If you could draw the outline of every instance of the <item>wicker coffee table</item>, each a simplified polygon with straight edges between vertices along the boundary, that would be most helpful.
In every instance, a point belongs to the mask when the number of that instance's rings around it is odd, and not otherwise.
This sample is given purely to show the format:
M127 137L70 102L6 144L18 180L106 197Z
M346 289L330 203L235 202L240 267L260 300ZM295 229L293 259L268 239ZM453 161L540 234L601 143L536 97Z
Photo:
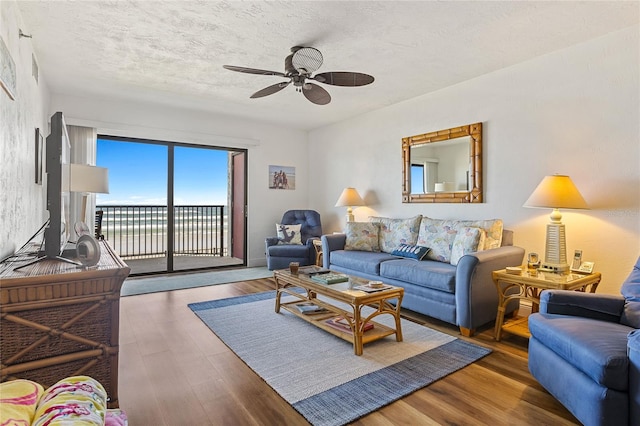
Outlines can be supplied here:
M325 284L314 281L307 274L291 274L289 270L278 270L273 273L276 284L276 295L275 310L278 314L282 308L324 330L353 344L355 355L362 355L364 344L395 334L397 342L402 342L402 336L400 316L400 310L404 289L400 287L394 287L370 293L353 288L368 284L368 280L350 276L348 281L332 284ZM296 305L306 302L310 302L325 309L325 312L310 315L301 312ZM340 330L328 324L327 320L336 317L345 318L351 330ZM390 327L371 321L379 315L392 315L395 321L395 328ZM364 318L362 310L366 305L375 309ZM293 301L282 302L280 297L284 294L295 297ZM332 301L341 302L347 305L344 309L335 305ZM373 328L364 331L368 323L373 323ZM323 295L324 299L318 299L317 295ZM390 302L395 301L395 306Z

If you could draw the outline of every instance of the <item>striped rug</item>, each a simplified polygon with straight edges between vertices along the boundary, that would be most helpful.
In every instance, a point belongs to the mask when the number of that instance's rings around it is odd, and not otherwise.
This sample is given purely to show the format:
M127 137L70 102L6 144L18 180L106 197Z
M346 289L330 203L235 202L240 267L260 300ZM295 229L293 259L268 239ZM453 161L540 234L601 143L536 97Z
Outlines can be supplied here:
M474 362L490 353L490 349L484 348L406 320L402 320L403 342L396 342L394 335L365 345L363 356L355 356L351 344L311 325L282 309L280 315L274 312L274 291L239 297L189 304L190 309L241 359L312 424L318 426L335 426L349 423ZM391 315L376 317L377 322L393 326Z

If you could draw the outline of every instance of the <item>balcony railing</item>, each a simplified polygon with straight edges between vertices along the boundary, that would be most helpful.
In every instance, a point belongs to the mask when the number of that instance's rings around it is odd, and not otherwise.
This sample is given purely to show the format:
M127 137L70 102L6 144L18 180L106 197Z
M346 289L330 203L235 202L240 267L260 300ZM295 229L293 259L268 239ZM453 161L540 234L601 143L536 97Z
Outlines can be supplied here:
M121 258L128 259L166 256L168 252L168 223L167 206L153 205L98 205L95 209L103 211L102 224L102 233ZM228 222L226 205L208 205L202 206L186 205L184 206L174 206L174 220L173 255L205 255L226 256L228 252L228 243L227 238Z

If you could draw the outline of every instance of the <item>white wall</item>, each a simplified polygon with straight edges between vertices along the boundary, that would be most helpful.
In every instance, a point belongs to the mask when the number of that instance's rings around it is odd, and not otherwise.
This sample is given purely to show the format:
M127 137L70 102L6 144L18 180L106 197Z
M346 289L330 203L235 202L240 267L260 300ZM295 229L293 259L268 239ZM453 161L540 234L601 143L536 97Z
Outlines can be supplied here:
M564 211L563 220L567 228L567 243L570 255L574 249L583 249L583 260L594 261L603 278L599 291L617 294L622 280L627 276L640 253L640 106L639 27L635 26L423 96L310 132L309 160L316 179L310 182L310 206L321 213L325 232L340 230L344 223L344 208L333 207L342 189L353 185L363 196L368 206L354 209L356 220L364 221L371 214L395 217L408 217L419 214L437 218L503 218L506 227L515 231L515 244L543 255L545 226L550 210L522 208L524 202L545 175L557 173L570 175L592 209L581 211ZM485 203L472 205L446 204L401 204L401 137L483 121Z
M99 134L199 144L223 147L248 149L248 193L247 262L249 266L266 265L264 238L275 235L275 223L279 222L285 209L307 208L308 200L307 135L305 131L286 129L276 126L216 115L201 111L195 111L129 102L117 102L101 99L90 99L64 95L53 95L51 111L63 111L68 124L96 127ZM291 166L296 167L296 190L273 190L268 188L268 165Z
M46 108L49 96L44 76L40 72L38 83L32 75L32 57L33 51L31 39L18 37L21 18L16 3L12 1L0 1L0 34L15 64L16 74L15 100L11 100L1 88L0 91L0 259L11 254L31 237L43 224L48 216L46 210L46 175L42 185L35 184L35 129L39 128L46 138L48 131Z

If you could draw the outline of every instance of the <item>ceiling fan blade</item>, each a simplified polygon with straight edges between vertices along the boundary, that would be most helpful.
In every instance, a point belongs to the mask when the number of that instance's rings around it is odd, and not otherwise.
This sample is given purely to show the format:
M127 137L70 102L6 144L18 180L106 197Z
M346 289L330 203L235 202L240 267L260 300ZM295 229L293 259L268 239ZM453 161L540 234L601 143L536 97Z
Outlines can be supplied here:
M287 82L283 82L272 85L265 88L257 92L250 96L250 98L258 98L270 95L275 93L283 89L288 86L291 82L291 81Z
M307 99L313 103L319 105L326 105L331 101L331 97L329 93L323 88L315 84L311 83L305 83L303 86L302 92Z
M233 71L252 74L263 75L271 75L285 77L287 76L284 73L273 71L256 69L230 65L223 65L223 68Z
M325 72L316 75L311 78L321 83L332 85L348 87L353 87L366 85L372 83L375 78L367 74L354 72Z

